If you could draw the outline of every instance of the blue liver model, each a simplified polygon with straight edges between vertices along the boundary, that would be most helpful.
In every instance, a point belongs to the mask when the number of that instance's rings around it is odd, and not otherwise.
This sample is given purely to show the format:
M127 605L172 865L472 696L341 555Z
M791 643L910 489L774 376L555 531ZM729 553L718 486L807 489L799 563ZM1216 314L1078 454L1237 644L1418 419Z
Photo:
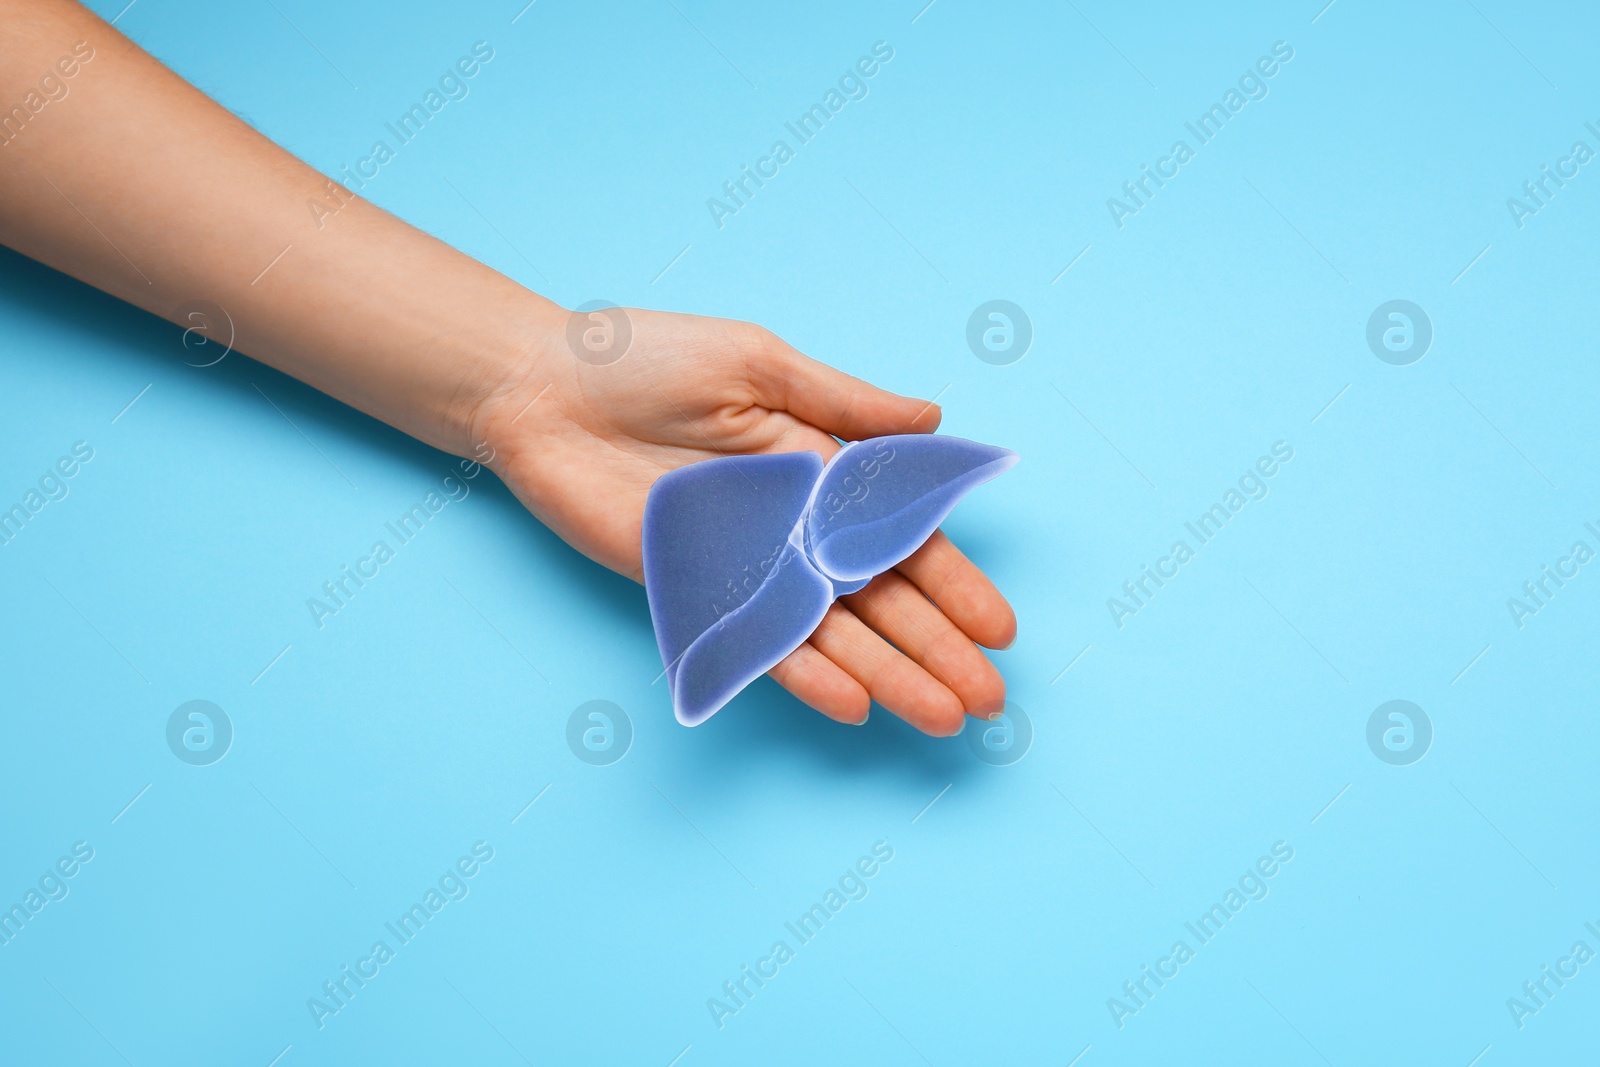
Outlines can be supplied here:
M703 722L807 639L835 598L861 589L872 577L898 564L922 545L968 490L1008 470L1019 457L1006 449L939 435L895 435L846 444L826 465L814 452L724 457L687 466L660 477L648 496L643 526L643 560L648 601L677 719L689 727Z

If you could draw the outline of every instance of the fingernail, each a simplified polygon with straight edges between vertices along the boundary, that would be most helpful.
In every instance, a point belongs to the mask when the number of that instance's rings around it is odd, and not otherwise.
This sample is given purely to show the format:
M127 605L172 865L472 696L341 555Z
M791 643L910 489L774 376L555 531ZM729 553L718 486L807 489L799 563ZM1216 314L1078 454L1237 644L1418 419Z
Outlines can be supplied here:
M976 717L989 721L995 721L1004 715L1005 705L1003 701L986 703L974 709L972 714Z
M858 722L853 724L858 727L866 725L870 717L870 712L865 716Z
M1014 647L1017 642L1019 635L1014 635L1011 641L1004 645L998 650L1009 650Z

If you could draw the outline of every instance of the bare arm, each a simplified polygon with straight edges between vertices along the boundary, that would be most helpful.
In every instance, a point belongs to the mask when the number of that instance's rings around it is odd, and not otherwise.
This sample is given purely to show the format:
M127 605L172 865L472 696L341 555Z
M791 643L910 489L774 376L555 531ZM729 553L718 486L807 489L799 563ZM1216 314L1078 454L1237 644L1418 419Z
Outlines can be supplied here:
M237 348L442 449L468 455L467 418L507 361L524 358L541 343L560 309L496 272L375 207L291 156L173 73L85 8L65 0L4 0L0 8L0 140L0 242L165 318L204 300L226 308L237 330ZM318 222L307 201L343 206ZM427 299L395 300L396 293L427 293Z
M235 328L235 347L441 449L468 456L487 444L495 471L532 511L571 545L613 570L640 578L640 529L646 493L661 472L718 455L811 449L827 457L846 439L934 430L941 414L933 404L883 391L802 355L773 335L748 323L629 309L631 344L618 362L579 359L566 343L568 312L324 178L200 93L86 9L66 0L0 0L0 122L0 242L185 327L184 313L204 300L227 310ZM1015 615L991 582L938 532L916 555L833 606L810 640L770 673L798 697L840 722L864 722L871 699L932 734L956 733L967 714L990 717L1003 707L1005 683L977 646L1004 647L1016 636ZM314 213L310 201L339 208Z

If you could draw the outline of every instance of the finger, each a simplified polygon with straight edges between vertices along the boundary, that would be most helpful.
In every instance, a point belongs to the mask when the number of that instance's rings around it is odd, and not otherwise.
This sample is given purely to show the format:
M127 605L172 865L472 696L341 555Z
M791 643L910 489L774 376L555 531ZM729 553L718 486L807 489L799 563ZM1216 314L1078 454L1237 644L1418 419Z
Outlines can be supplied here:
M996 649L1008 648L1016 640L1017 620L1009 603L984 573L961 553L941 531L936 531L926 543L896 568L942 609L952 622L977 643Z
M861 621L871 627L959 697L967 713L983 719L1001 712L1005 705L1005 684L998 670L963 631L906 578L892 571L875 578L865 589L844 599Z
M850 675L882 706L924 732L937 736L950 736L960 731L966 714L959 698L950 689L888 643L840 603L834 603L809 641L817 650Z
M809 643L804 643L768 672L778 683L803 702L830 718L846 724L860 725L866 722L870 708L870 697L863 686Z
M787 411L806 422L843 440L856 440L892 434L933 432L939 424L942 413L936 404L886 391L802 354L775 337L766 358L751 361L750 369L763 406Z

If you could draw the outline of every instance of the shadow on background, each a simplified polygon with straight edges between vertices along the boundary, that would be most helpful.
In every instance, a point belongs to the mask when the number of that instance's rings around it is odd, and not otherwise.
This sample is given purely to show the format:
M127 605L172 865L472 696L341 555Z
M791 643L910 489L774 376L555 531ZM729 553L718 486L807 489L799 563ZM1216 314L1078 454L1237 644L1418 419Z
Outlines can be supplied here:
M291 377L235 351L211 366L194 366L216 358L210 351L184 348L182 328L9 249L0 246L0 317L43 318L86 337L92 344L37 353L73 377L92 377L110 357L127 366L141 364L152 377L184 372L204 375L219 404L260 405L263 393L317 439L333 442L341 450L383 452L425 481L455 462L453 458ZM795 699L769 679L761 679L710 722L692 732L672 724L664 681L658 683L664 735L656 739L686 771L703 772L706 782L742 792L769 764L801 756L812 771L846 779L887 772L916 789L941 786L969 774L976 765L962 738L929 739L875 703L867 726L856 728L834 723ZM581 556L527 512L499 478L473 486L493 520L524 535L533 554L558 560L563 594L582 601L607 631L653 642L643 587ZM83 356L85 350L116 356ZM654 707L637 709L648 719ZM969 719L968 730L983 726Z

